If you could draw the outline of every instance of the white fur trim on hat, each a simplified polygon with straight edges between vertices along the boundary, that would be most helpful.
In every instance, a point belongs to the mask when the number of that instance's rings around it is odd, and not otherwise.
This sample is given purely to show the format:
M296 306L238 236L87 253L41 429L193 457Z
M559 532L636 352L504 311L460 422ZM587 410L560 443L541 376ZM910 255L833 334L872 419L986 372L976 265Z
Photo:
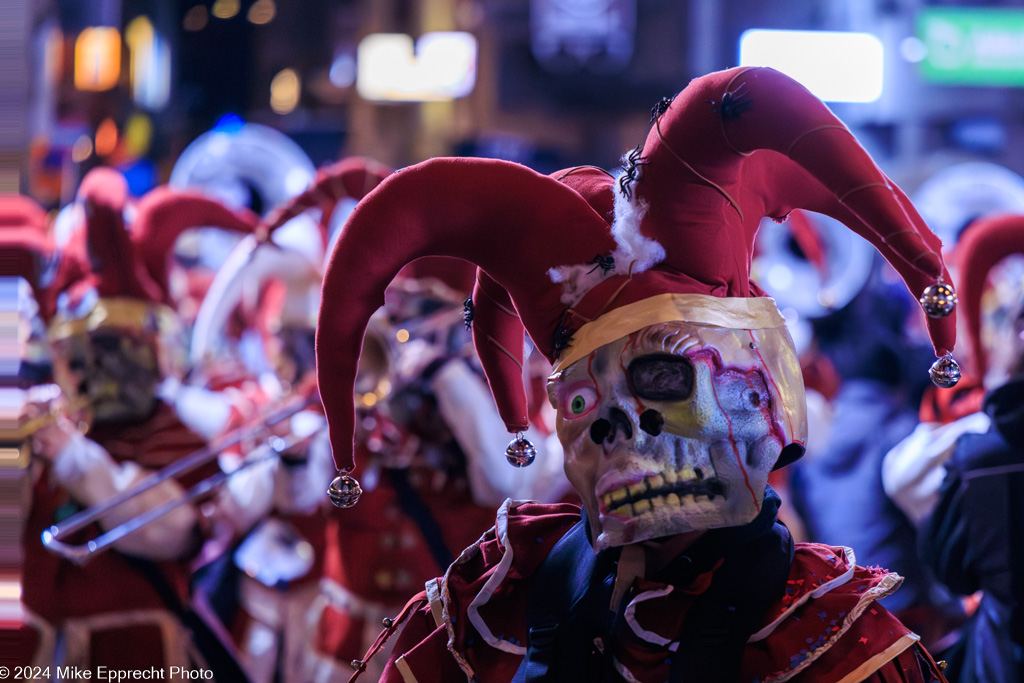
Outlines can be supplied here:
M617 268L620 272L625 269L632 273L642 272L664 260L666 255L664 247L656 241L645 237L640 230L641 223L649 207L647 203L640 200L635 192L628 198L620 190L614 193L614 218L611 230L617 246L613 254ZM622 170L616 178L616 184L620 182L626 171Z
M637 198L635 193L628 199L620 192L615 192L614 203L614 220L610 230L617 246L611 255L616 268L608 271L592 263L562 266L547 270L552 282L562 284L561 303L571 306L576 305L589 290L608 277L621 274L643 272L663 260L666 255L664 247L656 241L646 237L640 231L641 222L649 206ZM623 171L617 176L617 181L622 177Z

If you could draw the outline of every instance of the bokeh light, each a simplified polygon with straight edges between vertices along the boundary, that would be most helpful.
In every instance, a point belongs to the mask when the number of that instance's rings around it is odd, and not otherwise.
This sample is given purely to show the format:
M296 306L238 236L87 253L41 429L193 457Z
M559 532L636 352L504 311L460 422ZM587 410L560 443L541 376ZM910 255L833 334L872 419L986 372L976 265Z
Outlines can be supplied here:
M299 77L294 69L287 68L280 71L273 79L271 83L271 92L270 105L272 110L278 114L288 114L297 107L301 93L301 86Z
M205 5L196 5L188 10L184 18L183 24L184 30L194 32L203 30L207 25L209 20L208 10Z
M247 18L252 24L261 25L271 22L276 14L276 6L273 0L257 0L250 8L247 14Z
M220 19L228 19L237 15L240 10L240 4L239 0L216 0L211 9L213 16Z

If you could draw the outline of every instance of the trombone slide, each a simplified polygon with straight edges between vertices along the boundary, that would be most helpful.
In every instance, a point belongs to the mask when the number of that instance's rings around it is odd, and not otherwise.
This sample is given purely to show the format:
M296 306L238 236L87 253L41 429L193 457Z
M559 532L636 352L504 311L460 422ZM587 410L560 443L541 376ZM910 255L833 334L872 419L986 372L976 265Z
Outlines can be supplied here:
M68 537L98 521L115 509L161 483L209 463L225 450L292 416L320 400L318 393L314 391L311 396L296 397L255 424L250 423L232 431L209 445L140 480L137 484L101 504L85 509L42 532L42 543L50 551L78 565L82 565L94 555L104 551L123 538L179 507L188 504L214 490L236 473L266 460L309 440L310 436L288 439L271 437L265 447L271 451L264 455L247 459L236 469L229 473L219 472L198 483L180 497L155 506L138 515L107 530L91 540L76 544L66 541Z

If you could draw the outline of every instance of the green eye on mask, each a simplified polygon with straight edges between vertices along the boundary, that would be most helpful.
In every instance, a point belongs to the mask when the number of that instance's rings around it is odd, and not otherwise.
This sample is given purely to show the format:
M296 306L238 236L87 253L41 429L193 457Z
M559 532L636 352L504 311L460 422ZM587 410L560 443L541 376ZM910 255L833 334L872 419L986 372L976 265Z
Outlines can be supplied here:
M572 400L570 408L574 415L578 415L582 414L586 408L586 402L585 398L581 395L576 395Z
M559 402L562 406L564 419L572 420L585 415L592 411L597 404L600 397L593 386L585 385L581 382L569 388L560 398Z

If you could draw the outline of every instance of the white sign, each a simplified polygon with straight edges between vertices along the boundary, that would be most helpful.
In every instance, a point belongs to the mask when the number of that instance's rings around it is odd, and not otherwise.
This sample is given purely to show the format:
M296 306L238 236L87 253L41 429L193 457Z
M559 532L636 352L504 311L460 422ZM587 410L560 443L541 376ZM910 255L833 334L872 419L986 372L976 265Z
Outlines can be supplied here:
M801 83L822 100L829 102L873 102L881 97L883 85L884 52L882 42L872 34L845 32L810 31L790 31L754 29L743 32L740 39L740 64L744 66L768 66L783 72Z
M471 34L462 32L435 32L422 35L414 44L411 36L404 34L370 34L361 41L357 50L357 72L356 85L358 93L367 100L380 101L447 101L468 95L474 87L476 75L477 41Z

